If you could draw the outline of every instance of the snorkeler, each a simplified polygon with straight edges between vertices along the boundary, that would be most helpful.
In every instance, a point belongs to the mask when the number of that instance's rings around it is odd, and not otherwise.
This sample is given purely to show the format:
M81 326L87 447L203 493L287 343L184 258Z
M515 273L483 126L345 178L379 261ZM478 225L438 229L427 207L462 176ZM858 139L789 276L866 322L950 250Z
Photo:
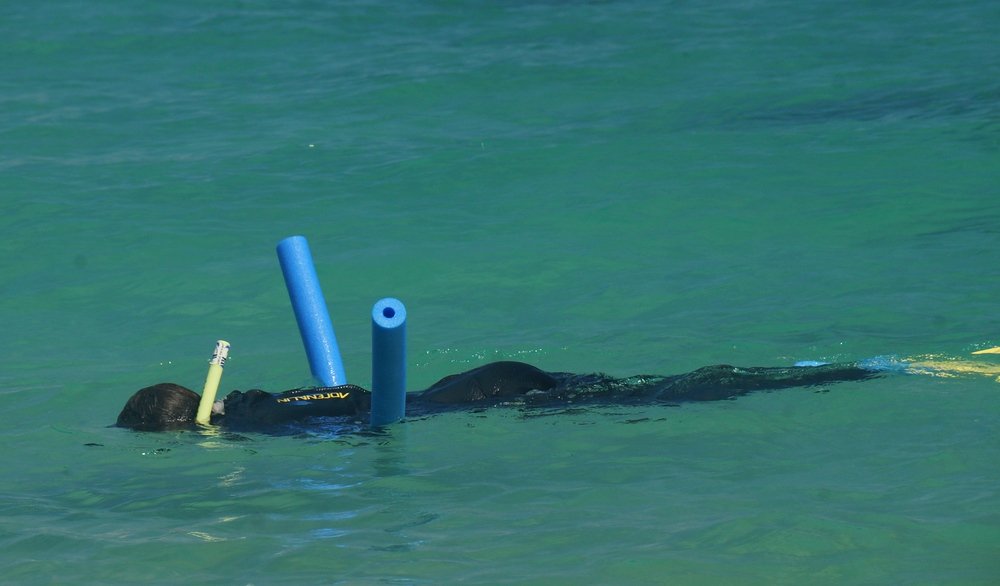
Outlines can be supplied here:
M686 374L670 376L648 375L618 378L602 374L576 374L544 371L525 363L502 360L442 379L425 390L407 394L407 416L417 416L443 411L504 405L534 407L588 404L669 404L730 399L755 391L861 380L878 376L880 372L852 363L783 367L737 367L722 365L705 367ZM258 390L234 391L213 405L210 423L233 429L252 431L316 417L364 418L370 407L370 391L355 385L300 389L273 394ZM137 391L128 401L118 417L116 426L145 431L194 428L200 396L187 388L171 383L161 383Z

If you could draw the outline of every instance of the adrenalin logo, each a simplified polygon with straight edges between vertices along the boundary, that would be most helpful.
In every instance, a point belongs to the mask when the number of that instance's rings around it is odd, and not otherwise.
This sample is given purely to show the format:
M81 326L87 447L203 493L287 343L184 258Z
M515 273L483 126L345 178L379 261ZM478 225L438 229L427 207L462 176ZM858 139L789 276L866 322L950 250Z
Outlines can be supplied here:
M347 399L350 393L346 392L327 392L329 393L308 394L289 397L282 397L275 400L279 403L286 403L296 401L306 401L332 399Z

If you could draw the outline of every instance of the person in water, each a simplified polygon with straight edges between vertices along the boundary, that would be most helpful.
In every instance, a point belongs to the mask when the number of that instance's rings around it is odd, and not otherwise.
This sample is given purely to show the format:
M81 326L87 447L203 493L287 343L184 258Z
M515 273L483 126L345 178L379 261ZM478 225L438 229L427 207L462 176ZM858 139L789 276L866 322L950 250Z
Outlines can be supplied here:
M862 380L877 376L880 372L852 363L783 367L738 367L723 365L705 367L686 374L670 376L648 375L618 378L602 374L578 374L544 371L522 362L496 362L443 378L425 390L407 394L407 416L416 416L456 409L472 409L499 405L548 406L587 404L669 404L730 399L755 391ZM258 430L317 417L339 417L364 418L370 410L370 391L355 385L298 389L273 394L260 390L234 391L214 404L210 423L237 430ZM193 428L200 398L194 391L172 383L160 383L137 391L127 402L117 419L116 426L145 431Z

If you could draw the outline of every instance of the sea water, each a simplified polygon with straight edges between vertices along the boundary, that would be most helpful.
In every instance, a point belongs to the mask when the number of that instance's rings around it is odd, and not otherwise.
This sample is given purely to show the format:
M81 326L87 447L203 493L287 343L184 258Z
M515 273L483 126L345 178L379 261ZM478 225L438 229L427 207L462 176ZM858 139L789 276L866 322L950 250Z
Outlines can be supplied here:
M287 389L312 382L273 248L281 238L302 233L310 242L351 383L370 385L370 309L378 298L395 295L408 307L409 389L494 359L516 359L559 371L674 374L708 364L787 365L799 360L848 361L883 355L960 366L974 360L987 373L999 360L970 352L1000 344L1000 189L1000 58L995 43L1000 17L994 2L419 2L136 2L60 0L0 6L0 439L0 582L7 584L636 583L711 584L994 584L1000 575L1000 384L995 375L889 375L875 380L753 395L719 403L534 411L505 408L409 420L377 434L348 426L305 427L293 436L129 432L109 426L132 391L168 380L200 390L216 338L233 343L221 389Z

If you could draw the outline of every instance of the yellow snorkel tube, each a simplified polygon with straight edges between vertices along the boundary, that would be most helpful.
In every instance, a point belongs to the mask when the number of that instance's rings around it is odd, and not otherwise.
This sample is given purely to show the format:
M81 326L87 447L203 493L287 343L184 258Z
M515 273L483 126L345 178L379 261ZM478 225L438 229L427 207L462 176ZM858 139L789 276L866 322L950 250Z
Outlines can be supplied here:
M227 359L231 344L224 340L218 340L209 363L209 368L196 417L196 423L203 425L209 425L213 406L220 383L224 365Z

